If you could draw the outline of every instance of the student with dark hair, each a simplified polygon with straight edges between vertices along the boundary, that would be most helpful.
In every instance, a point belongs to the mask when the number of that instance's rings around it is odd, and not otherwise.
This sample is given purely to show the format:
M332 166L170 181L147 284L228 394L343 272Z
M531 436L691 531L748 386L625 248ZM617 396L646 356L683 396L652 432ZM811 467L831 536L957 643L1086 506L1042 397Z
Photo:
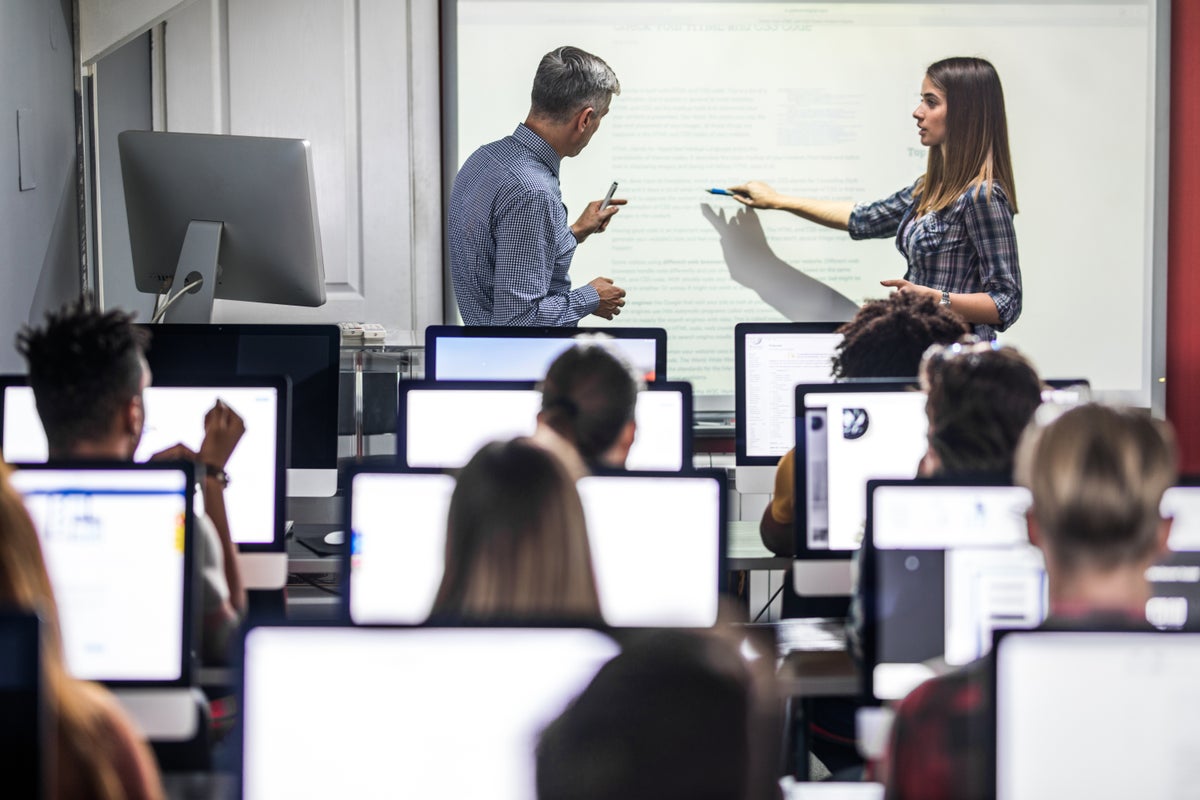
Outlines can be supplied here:
M573 447L587 467L623 467L636 435L635 412L641 381L622 359L596 342L582 342L565 351L552 363L542 384L542 407L538 416L539 428L547 428Z
M447 526L444 575L432 609L434 618L479 620L561 619L601 623L601 615L582 505L572 478L559 460L527 439L518 439L484 446L460 472L451 500Z
M17 338L17 349L27 360L30 382L53 460L131 460L140 442L145 416L143 393L152 380L144 355L149 335L132 323L133 316L120 311L99 312L84 298L47 315L44 327L24 327ZM241 418L220 400L205 416L205 437L198 454L179 444L152 458L193 460L203 476L204 515L197 515L197 557L201 564L203 622L202 659L212 664L225 660L229 641L245 605L245 595L225 509L226 465L244 430Z
M1101 628L1152 630L1145 618L1145 605L1153 594L1145 573L1166 550L1171 521L1160 516L1162 494L1176 480L1176 451L1170 426L1136 411L1089 404L1070 409L1046 426L1032 425L1023 436L1016 455L1015 479L1032 492L1032 504L1026 514L1030 541L1044 553L1051 613L1042 628L1058 630ZM994 796L995 786L988 779L988 758L995 745L991 706L989 661L982 659L958 671L928 681L911 692L897 707L889 757L880 767L889 798L969 799Z
M866 303L854 318L838 329L843 336L833 360L830 374L838 380L873 378L916 378L923 355L931 345L952 343L969 333L969 326L956 314L927 297L897 292L886 298ZM795 517L794 494L795 449L782 456L776 471L774 496L761 517L760 532L764 545L778 556L793 556L795 552L793 524Z
M713 634L663 630L644 635L625 644L621 653L603 667L580 696L543 731L537 749L537 800L622 800L626 798L653 798L660 800L738 800L768 796L754 776L755 696L750 669L733 644Z
M156 764L142 736L111 694L101 686L72 678L66 665L57 608L36 530L19 495L9 482L9 467L0 461L0 608L38 613L42 624L41 659L52 752L49 760L47 798L67 800L147 800L164 796Z

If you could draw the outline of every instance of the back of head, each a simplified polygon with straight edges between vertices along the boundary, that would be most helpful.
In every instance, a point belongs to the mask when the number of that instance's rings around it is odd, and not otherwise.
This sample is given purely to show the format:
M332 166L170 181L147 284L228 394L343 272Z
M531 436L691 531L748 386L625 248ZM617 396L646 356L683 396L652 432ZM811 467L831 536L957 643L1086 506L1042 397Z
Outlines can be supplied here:
M970 327L962 318L929 297L908 292L895 292L886 298L865 303L852 320L837 330L844 336L833 362L833 378L840 379L884 378L913 378L917 375L922 356L932 344L950 344L970 332Z
M922 363L921 374L922 387L928 394L926 409L929 425L929 443L944 474L989 473L1011 475L1014 454L1021 436L1041 401L1042 383L1033 366L1016 349L983 342L932 347Z
M634 420L640 382L628 365L610 351L595 343L583 343L574 346L561 354L551 365L542 386L542 421L562 437L574 445L586 462L595 463L616 444L626 425Z
M569 708L543 732L537 750L537 800L616 800L620 798L655 798L659 800L735 800L746 796L750 756L748 744L752 694L748 669L733 646L710 635L677 631L658 631L628 644L618 656L608 663Z
M558 122L566 122L579 111L590 106L600 113L607 111L612 95L620 95L620 85L612 69L600 58L576 47L562 46L546 54L539 63L531 91L531 114Z
M434 604L434 616L479 619L560 619L600 621L600 611L581 501L572 479L556 457L525 439L485 445L459 473L448 515L444 576Z
M43 327L24 327L17 337L17 348L27 361L30 383L52 452L67 452L77 444L108 434L120 409L139 393L143 372L143 354L150 338L146 332L132 323L133 315L118 311L99 312L86 298L67 305L57 312L48 313Z
M1156 551L1162 494L1176 480L1176 448L1170 426L1139 411L1089 404L1072 408L1045 426L1031 426L1022 440L1016 458L1016 482L1032 490L1033 515L1055 562L1064 570L1087 568L1105 571L1141 563Z

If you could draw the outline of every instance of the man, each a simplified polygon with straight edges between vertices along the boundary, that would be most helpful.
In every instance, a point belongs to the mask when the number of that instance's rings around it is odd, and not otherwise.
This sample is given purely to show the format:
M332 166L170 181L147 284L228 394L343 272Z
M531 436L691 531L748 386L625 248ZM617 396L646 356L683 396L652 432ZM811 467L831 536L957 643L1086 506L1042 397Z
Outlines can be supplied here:
M150 372L143 354L150 336L132 323L132 315L117 311L99 312L83 299L47 315L44 328L25 327L17 336L17 349L27 360L30 384L47 438L51 460L131 460L140 442L144 420L143 392L150 383ZM205 437L198 454L179 444L152 458L195 461L203 481L204 514L196 517L197 557L201 565L203 612L202 661L219 664L225 660L228 642L245 607L245 595L227 519L224 500L225 467L244 430L243 421L230 408L219 401L205 416Z
M613 198L605 209L600 201L592 201L575 223L569 226L558 180L561 159L578 155L587 145L609 109L611 97L621 91L615 74L603 60L575 47L560 47L543 57L534 79L531 108L526 120L509 136L478 149L462 166L451 190L448 231L451 274L461 316L467 325L573 326L588 313L610 320L620 312L626 292L604 276L572 291L568 271L576 246L592 234L604 231L625 200Z
M1170 427L1139 412L1092 404L1071 409L1045 427L1032 426L1024 435L1016 455L1015 482L1031 490L1032 504L1026 515L1030 541L1044 552L1050 612L1042 628L1053 630L1121 629L1151 630L1144 613L1152 592L1145 573L1165 552L1172 522L1160 516L1162 493L1175 482L1176 449ZM903 700L897 707L888 762L880 766L889 798L970 798L994 796L995 788L987 769L989 754L995 747L989 661L984 658L960 670L926 681ZM1120 698L1106 697L1102 701L1119 709Z

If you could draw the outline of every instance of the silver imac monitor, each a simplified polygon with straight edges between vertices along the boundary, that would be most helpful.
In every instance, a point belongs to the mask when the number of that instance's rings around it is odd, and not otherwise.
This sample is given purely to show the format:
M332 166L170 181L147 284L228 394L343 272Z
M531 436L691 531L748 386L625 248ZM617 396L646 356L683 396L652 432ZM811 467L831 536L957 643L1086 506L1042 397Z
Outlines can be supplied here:
M705 627L716 623L719 598L725 582L724 480L717 474L616 473L584 477L577 483L585 515L603 617L608 624L621 627L666 626ZM454 477L438 473L397 470L360 471L351 475L349 506L350 555L343 563L343 596L355 623L421 623L429 617L443 574L447 514L455 484Z
M997 642L995 653L996 797L1000 800L1037 800L1068 797L1107 799L1139 797L1156 798L1189 797L1196 793L1195 755L1200 737L1200 718L1194 711L1198 700L1196 676L1200 671L1200 633L1027 631L1004 634Z
M492 800L524 800L535 797L535 748L542 729L555 719L619 650L617 643L600 631L576 628L417 628L300 626L252 628L244 637L241 796L248 798L328 797L443 799L484 796ZM320 712L320 724L313 725L313 711L295 698L333 676L338 683L337 700ZM320 752L297 770L297 752Z
M526 382L438 381L404 381L400 382L397 448L398 461L410 467L461 468L485 443L534 434L543 397L535 384ZM658 381L639 391L635 409L636 435L625 465L629 470L678 471L692 467L692 400L690 383Z
M324 274L310 145L306 140L129 130L119 134L118 139L136 289L158 295L171 291L172 302L162 319L168 322L211 322L214 298L313 307L325 304Z

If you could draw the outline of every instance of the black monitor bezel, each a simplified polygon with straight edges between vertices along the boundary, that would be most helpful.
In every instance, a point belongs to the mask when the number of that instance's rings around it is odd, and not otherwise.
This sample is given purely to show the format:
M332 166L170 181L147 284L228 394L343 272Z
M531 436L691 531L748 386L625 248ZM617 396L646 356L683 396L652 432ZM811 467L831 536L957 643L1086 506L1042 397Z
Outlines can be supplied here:
M664 328L650 327L580 327L484 326L430 325L425 329L425 376L436 380L438 340L444 338L534 338L572 340L581 335L596 334L616 339L631 339L652 340L655 344L655 382L667 380L667 333ZM545 376L530 376L535 380L540 380Z
M746 392L746 362L745 345L747 336L754 334L793 334L798 335L813 334L826 335L836 333L846 322L793 322L751 323L747 322L735 324L734 333L735 382L735 463L739 466L775 466L781 456L751 456L747 454L747 436L748 412ZM830 382L835 381L831 374Z
M9 465L16 471L103 472L109 471L180 472L184 475L184 591L183 606L184 622L181 632L180 677L174 680L140 680L87 678L113 688L131 689L150 688L184 688L194 685L197 674L198 651L202 636L202 611L199 561L196 555L196 534L194 499L196 484L194 468L190 462L170 461L140 463L96 460L98 461L51 461L43 463L18 463Z

